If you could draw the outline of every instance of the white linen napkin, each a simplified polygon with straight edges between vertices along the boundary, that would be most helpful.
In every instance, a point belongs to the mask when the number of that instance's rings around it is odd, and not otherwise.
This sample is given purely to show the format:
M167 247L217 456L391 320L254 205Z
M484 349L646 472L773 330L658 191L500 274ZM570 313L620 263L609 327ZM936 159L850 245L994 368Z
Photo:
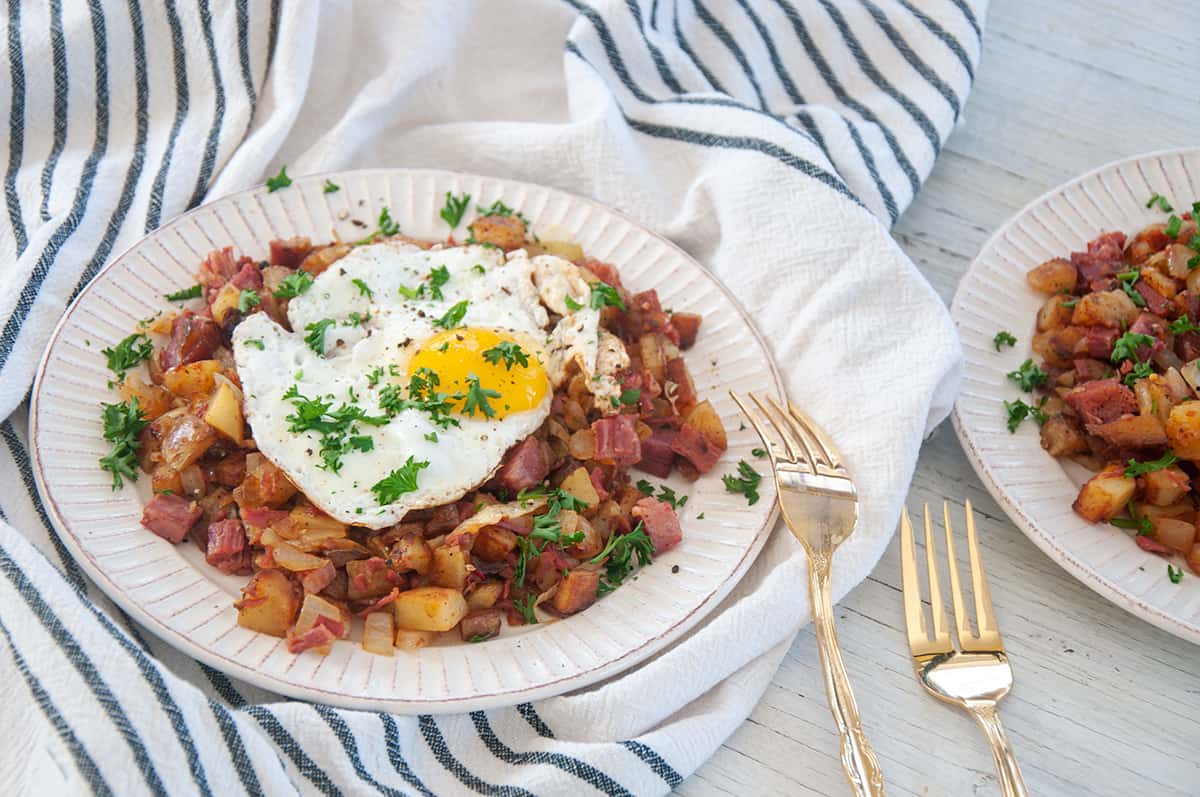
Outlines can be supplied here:
M137 3L10 3L0 101L9 118L0 255L0 418L0 602L0 712L22 723L18 743L0 746L0 779L12 794L91 790L103 794L399 794L662 794L704 761L750 712L809 612L802 554L786 531L778 530L733 595L684 640L629 673L580 692L513 708L438 718L381 715L286 700L231 680L147 636L83 577L48 524L28 467L23 403L48 334L68 302L108 259L149 230L199 201L259 183L285 163L292 176L345 167L400 166L445 168L535 181L596 198L679 243L735 291L769 341L793 396L835 438L858 478L861 528L836 556L834 586L839 597L869 573L891 536L923 435L948 414L958 380L958 340L942 303L886 232L915 193L962 110L978 56L985 0L581 0L524 2Z

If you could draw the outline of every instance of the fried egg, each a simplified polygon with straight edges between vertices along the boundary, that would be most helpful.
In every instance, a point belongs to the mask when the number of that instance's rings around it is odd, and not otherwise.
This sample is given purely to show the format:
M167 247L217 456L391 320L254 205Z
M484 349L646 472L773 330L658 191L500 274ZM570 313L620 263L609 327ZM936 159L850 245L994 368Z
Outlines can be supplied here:
M522 256L506 258L500 250L475 246L425 250L397 241L358 247L317 277L307 291L289 302L290 332L262 312L252 314L234 329L234 353L243 388L245 412L259 450L286 473L313 504L343 522L379 529L397 522L410 510L441 505L458 499L496 472L506 450L537 430L549 414L554 385L548 367L549 318L533 279L533 262ZM442 394L433 412L420 399ZM581 334L595 334L590 319Z

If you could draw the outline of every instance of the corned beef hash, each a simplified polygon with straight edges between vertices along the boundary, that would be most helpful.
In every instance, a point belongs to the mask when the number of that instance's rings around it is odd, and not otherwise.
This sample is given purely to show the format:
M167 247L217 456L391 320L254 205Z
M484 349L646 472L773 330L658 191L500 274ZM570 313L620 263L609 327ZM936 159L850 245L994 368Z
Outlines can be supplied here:
M1086 251L1045 262L1027 273L1028 284L1048 297L1038 312L1032 346L1042 364L1027 360L1007 377L1038 398L1005 402L1010 432L1031 417L1041 426L1041 445L1054 457L1068 457L1095 473L1083 486L1072 508L1083 518L1132 530L1141 549L1166 556L1181 555L1194 573L1200 575L1200 542L1197 538L1196 480L1200 466L1200 299L1200 203L1193 204L1191 213L1175 214L1167 198L1155 193L1146 204L1168 214L1165 221L1148 226L1128 241L1122 232L1105 232L1088 244ZM995 338L996 349L1017 343L1013 334L1002 330ZM1176 584L1183 578L1183 569L1167 564L1168 576Z
M442 243L404 237L386 209L363 240L315 245L306 237L270 241L268 259L260 262L224 247L199 264L196 285L166 296L181 309L148 320L106 354L121 401L103 405L103 431L113 450L100 463L113 474L114 489L146 472L154 489L141 523L173 544L189 539L224 573L251 575L236 605L241 626L286 638L289 650L325 652L362 617L362 648L390 656L394 646L416 649L455 629L465 642L486 641L509 624L535 623L579 612L682 539L678 511L688 499L641 476L666 477L676 470L691 481L713 469L726 446L726 433L712 405L697 396L682 353L694 343L701 316L662 309L655 291L629 292L612 265L587 257L577 244L536 240L523 216L499 201L478 210L461 245L454 238L471 198L447 195L442 215L452 234ZM743 462L737 476L725 476L726 488L756 500L757 473Z

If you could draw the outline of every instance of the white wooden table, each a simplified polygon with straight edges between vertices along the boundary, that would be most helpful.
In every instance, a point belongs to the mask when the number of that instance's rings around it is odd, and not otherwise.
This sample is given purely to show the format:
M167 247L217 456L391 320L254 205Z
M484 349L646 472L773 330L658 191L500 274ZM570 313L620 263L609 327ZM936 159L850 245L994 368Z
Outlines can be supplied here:
M961 128L954 133L920 195L895 228L895 237L948 304L965 269L991 232L1034 197L1068 179L1114 159L1163 148L1200 144L1200 18L1183 4L1161 0L994 0L986 24L983 56ZM908 504L913 512L924 502L973 500L996 610L1017 682L1002 706L1002 714L1032 795L1200 795L1200 649L1136 619L1084 587L1036 548L1001 512L970 467L948 421L924 445ZM965 713L928 698L913 676L902 626L898 541L894 541L873 574L837 607L841 642L868 733L881 760L889 795L998 795L990 754L978 729ZM837 757L838 745L826 703L811 626L799 636L759 706L715 756L677 790L681 795L849 795Z

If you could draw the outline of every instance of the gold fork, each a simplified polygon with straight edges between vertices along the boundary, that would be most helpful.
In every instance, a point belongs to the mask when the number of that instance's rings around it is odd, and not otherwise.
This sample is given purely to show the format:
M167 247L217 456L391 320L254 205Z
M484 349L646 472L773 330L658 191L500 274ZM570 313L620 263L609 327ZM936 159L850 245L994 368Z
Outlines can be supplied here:
M927 691L937 698L966 709L981 726L991 746L1002 794L1006 797L1025 797L1027 790L997 711L997 703L1010 691L1013 681L1012 671L1002 644L979 551L971 503L966 500L965 511L977 634L971 634L956 563L948 502L944 504L944 521L952 604L959 647L954 646L946 622L940 587L929 507L925 506L925 545L933 631L931 638L922 605L912 528L906 508L901 517L901 555L902 581L907 634L916 674Z
M859 797L881 797L884 793L882 774L875 755L862 729L859 713L840 652L833 617L831 582L831 564L834 551L854 530L857 517L857 493L849 472L825 434L789 401L786 410L774 397L767 397L771 410L757 395L747 394L761 412L761 418L748 408L742 397L731 391L731 398L737 403L761 439L770 458L784 521L806 551L809 564L809 588L816 636L829 703L841 737L841 761L852 788ZM779 444L767 432L768 425L779 438Z

